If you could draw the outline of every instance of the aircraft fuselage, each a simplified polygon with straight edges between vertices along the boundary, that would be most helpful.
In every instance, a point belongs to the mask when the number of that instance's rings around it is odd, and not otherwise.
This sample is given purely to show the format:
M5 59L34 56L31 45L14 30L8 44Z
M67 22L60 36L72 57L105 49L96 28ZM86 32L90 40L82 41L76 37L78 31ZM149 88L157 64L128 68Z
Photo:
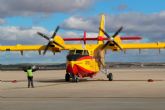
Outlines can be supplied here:
M89 55L88 51L86 50L71 50L67 56L66 71L68 73L72 75L77 76L81 78L86 77L92 77L94 75L99 71L99 67L96 59L95 58L95 57Z

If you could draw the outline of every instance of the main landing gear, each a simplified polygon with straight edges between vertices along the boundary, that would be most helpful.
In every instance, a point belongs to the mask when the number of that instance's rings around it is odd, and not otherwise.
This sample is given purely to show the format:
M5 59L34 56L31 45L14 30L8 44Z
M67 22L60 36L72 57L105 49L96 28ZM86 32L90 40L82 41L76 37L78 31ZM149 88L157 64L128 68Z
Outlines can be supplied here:
M110 69L102 69L101 72L105 74L107 77L109 81L113 81L113 74L108 70Z
M79 82L79 77L75 75L68 73L66 73L65 76L65 81L67 82L71 81L69 80L72 79L72 82Z
M112 73L108 73L107 76L108 80L111 81L113 80L113 74Z

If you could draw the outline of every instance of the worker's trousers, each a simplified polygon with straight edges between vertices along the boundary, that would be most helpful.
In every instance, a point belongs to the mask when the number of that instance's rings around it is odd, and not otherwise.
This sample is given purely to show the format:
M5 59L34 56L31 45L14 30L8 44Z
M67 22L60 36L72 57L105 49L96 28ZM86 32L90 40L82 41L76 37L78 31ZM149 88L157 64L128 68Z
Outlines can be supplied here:
M28 87L29 89L31 85L32 89L34 87L33 82L33 77L28 77Z

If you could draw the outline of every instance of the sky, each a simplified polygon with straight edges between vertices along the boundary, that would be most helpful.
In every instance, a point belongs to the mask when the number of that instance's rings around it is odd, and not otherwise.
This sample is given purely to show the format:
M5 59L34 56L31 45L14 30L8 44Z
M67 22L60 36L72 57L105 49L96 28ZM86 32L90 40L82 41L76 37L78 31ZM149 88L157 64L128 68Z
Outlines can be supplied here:
M144 38L140 42L156 42L165 41L165 6L164 8L165 0L147 0L143 1L139 0L34 0L0 0L0 45L32 44L41 44L46 45L47 41L36 34L37 32L41 32L51 36L57 25L61 26L58 35L65 37L83 37L83 31L87 31L87 35L90 37L97 37L98 30L100 17L100 14L106 14L106 31L110 34L114 33L120 26L124 27L123 31L119 34L122 36L133 35L141 36ZM52 52L48 52L45 56L40 55L36 52L24 52L24 56L21 56L20 52L0 52L0 64L30 63L64 63L66 60L67 51L64 51L53 56ZM165 62L165 52L162 48L159 55L159 50L142 50L140 55L138 50L128 50L125 55L123 52L117 52L107 51L106 58L106 62Z

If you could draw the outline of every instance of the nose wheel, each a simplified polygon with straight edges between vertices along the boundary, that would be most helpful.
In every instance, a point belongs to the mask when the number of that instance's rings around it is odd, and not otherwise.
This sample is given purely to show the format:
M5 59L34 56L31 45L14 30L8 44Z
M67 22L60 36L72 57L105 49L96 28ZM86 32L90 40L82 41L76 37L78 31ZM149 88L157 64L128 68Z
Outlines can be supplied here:
M113 74L112 73L108 73L107 77L109 81L112 81L113 79Z
M76 75L72 74L71 76L72 78L72 82L79 82L79 77Z
M65 81L68 82L70 81L70 77L71 77L69 73L66 73L65 76Z

